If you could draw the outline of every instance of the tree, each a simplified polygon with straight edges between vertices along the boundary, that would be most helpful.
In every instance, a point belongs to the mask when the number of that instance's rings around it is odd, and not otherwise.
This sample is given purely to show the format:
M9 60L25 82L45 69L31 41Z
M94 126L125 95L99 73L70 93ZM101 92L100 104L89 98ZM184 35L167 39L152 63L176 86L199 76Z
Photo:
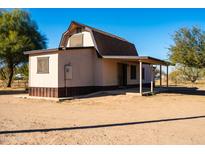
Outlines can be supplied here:
M9 12L4 10L0 12L0 59L4 64L4 68L5 66L7 71L8 77L8 82L7 87L11 87L11 84L15 68L20 64L27 62L27 57L22 53L25 51L37 49L41 49L46 48L46 39L44 35L40 34L40 33L37 26L33 20L32 21L28 13L22 10L16 9L15 9Z
M24 63L23 65L17 67L15 74L22 74L23 75L23 79L26 80L28 80L29 74L28 75L29 71L28 63Z
M202 29L195 27L190 28L192 29L186 28L181 28L180 30L176 31L173 37L174 43L174 45L171 45L169 49L169 58L171 62L178 65L182 69L183 73L186 77L186 79L192 82L193 83L200 77L199 74L200 69L202 69L205 65L205 32L201 30Z
M204 75L204 69L200 68L194 67L180 66L178 69L181 73L183 76L181 77L185 80L192 81L190 82L194 83L198 80L196 79L201 79Z
M177 70L172 71L169 75L170 80L175 83L176 86L177 84L182 82L183 80L182 76L182 72L176 69Z
M201 69L200 67L200 69L192 67L188 67L176 66L176 69L169 74L169 76L170 80L174 82L177 86L177 83L181 83L185 81L191 81L192 83L196 82L197 79L202 79L204 77L205 73L205 69Z

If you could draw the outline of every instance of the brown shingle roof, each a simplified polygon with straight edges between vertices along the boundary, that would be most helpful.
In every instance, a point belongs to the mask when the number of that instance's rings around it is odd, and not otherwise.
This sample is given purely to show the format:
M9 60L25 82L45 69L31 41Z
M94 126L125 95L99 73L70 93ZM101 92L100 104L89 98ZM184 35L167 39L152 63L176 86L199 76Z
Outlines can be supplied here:
M92 37L95 45L95 47L98 52L101 56L106 55L116 55L121 56L119 55L126 56L124 55L131 56L138 56L137 49L136 51L135 45L122 38L112 34L105 32L89 26L75 22L73 21L70 25L68 29L63 35L60 43L60 47L65 47L68 37L70 34L72 27L81 27L89 31L90 31Z
M136 56L138 55L135 47L134 44L130 43L126 41L123 41L119 39L111 37L111 36L100 33L96 31L93 31L93 36L97 45L99 51L101 55L123 55Z

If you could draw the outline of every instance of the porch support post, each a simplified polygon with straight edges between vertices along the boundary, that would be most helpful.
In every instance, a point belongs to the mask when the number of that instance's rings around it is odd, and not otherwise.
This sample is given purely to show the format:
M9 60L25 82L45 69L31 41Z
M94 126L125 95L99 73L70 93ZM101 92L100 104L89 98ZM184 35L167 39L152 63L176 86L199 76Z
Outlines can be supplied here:
M160 65L160 89L162 86L162 65Z
M168 77L169 71L168 67L169 67L167 64L166 68L167 66L167 72L166 83L166 87L168 87L168 83L169 79Z
M151 81L151 93L155 92L154 91L153 86L153 65L150 65L150 69Z
M140 61L139 70L139 76L140 74L139 79L139 91L141 96L142 94L142 61Z

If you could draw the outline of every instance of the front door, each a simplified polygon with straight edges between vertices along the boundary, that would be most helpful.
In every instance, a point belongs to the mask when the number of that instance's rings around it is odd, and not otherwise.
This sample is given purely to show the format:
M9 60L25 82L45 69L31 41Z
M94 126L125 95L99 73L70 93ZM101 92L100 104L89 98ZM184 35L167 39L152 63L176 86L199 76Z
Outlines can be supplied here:
M127 64L118 63L118 82L119 86L126 86L127 84Z

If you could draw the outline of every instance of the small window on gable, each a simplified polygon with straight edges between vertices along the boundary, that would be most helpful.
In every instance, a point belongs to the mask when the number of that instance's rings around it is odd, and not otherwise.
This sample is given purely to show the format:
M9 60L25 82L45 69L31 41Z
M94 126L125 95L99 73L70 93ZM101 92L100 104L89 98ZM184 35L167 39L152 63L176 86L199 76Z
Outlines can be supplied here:
M83 34L75 34L77 35L72 35L70 38L70 47L82 47L83 45Z
M136 79L136 66L135 65L131 65L131 69L130 72L131 74L130 75L131 79Z
M37 73L40 74L44 74L49 73L49 57L38 57L37 60Z
M76 33L81 33L82 32L82 28L76 28Z

